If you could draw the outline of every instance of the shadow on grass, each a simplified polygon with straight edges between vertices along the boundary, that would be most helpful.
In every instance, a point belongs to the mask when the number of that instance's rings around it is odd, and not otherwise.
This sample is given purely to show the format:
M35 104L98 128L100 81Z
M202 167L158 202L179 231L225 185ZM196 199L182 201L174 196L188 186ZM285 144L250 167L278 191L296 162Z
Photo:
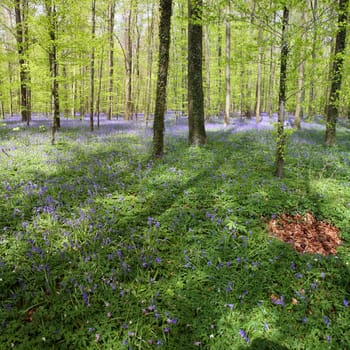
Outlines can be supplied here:
M5 255L8 265L3 278L5 287L2 294L4 342L41 348L45 337L45 349L153 348L161 344L167 349L245 349L239 332L241 328L253 339L247 349L286 349L285 345L298 341L296 348L310 348L313 342L325 346L327 327L324 317L328 317L337 329L330 328L335 347L341 348L348 340L342 336L341 324L347 319L342 308L339 291L349 293L348 267L342 259L314 257L296 253L289 246L266 237L261 216L293 208L296 203L307 208L309 202L301 203L297 193L285 191L281 182L268 178L272 157L264 143L254 145L255 136L247 134L232 139L232 150L221 146L219 155L214 149L222 142L219 135L213 145L201 150L189 150L180 145L181 157L174 159L176 153L151 166L146 156L135 157L135 149L124 149L108 144L108 151L75 150L50 174L37 172L25 180L43 179L43 185L51 186L42 200L55 200L45 204L53 210L42 214L42 220L33 214L34 208L43 207L43 202L33 197L28 202L27 228L23 228L23 238L12 241L11 256ZM252 175L250 159L254 159L261 174ZM300 186L303 190L310 179L306 178ZM21 225L20 217L14 226ZM8 215L12 208L8 202ZM304 324L303 317L310 319Z

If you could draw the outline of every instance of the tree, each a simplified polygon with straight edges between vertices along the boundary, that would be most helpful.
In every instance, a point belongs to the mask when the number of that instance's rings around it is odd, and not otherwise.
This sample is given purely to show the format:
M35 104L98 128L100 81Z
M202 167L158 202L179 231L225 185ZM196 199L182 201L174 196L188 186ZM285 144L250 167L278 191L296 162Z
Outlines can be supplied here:
M22 121L27 123L28 126L31 119L31 104L30 73L28 54L29 44L28 21L28 0L15 0L14 3L15 8L16 30L16 37L18 50L20 74L20 106Z
M148 123L151 106L151 95L152 85L153 51L153 44L154 16L154 3L152 3L150 12L147 17L148 24L147 41L147 79L145 95L145 116L146 128L148 125Z
M108 114L107 116L108 120L112 120L113 110L113 101L114 79L114 35L113 37L114 31L115 9L115 0L110 0L108 7L108 28L109 50L109 70L108 74L109 82L108 107Z
M277 126L277 147L276 170L276 174L279 178L283 177L284 164L285 156L285 146L286 138L284 130L284 120L286 100L286 91L287 69L288 49L287 32L287 28L289 20L289 9L285 5L283 10L282 25L282 38L281 43L280 66L280 75L279 98L278 125Z
M91 7L91 19L92 23L91 30L92 45L91 52L90 73L90 130L93 131L94 129L94 93L95 87L94 83L95 75L95 42L96 20L96 0L92 0Z
M229 123L230 114L230 110L231 84L231 79L230 81L231 73L231 27L229 18L228 18L230 14L230 0L228 0L226 6L226 23L225 27L226 31L226 68L225 72L226 90L225 112L224 119L224 124L226 127Z
M60 110L59 101L58 68L57 45L57 38L56 38L58 26L57 13L56 6L53 2L49 0L45 0L45 7L48 20L48 29L50 41L48 50L49 58L49 64L51 76L51 106L52 114L51 137L51 144L55 144L55 136L56 130L60 128Z
M131 1L127 16L127 25L125 31L125 68L126 72L125 91L125 112L124 119L128 120L132 119L132 63L133 59L132 40L132 25L133 5L133 1Z
M203 0L188 0L188 14L189 18L188 29L188 112L189 134L189 143L194 146L204 145L206 142L206 137L204 117L204 102L203 89L202 66L202 22Z
M166 93L168 70L169 57L170 39L171 15L172 9L172 0L160 0L160 12L159 35L159 54L158 73L156 93L155 113L154 117L153 138L153 157L162 157L164 146L164 117L166 101Z
M334 145L336 140L336 125L338 114L338 108L339 96L342 80L342 71L346 41L346 30L348 19L348 14L349 0L339 0L338 19L338 28L335 45L334 58L331 70L331 81L329 101L326 108L327 116L325 143L329 146Z

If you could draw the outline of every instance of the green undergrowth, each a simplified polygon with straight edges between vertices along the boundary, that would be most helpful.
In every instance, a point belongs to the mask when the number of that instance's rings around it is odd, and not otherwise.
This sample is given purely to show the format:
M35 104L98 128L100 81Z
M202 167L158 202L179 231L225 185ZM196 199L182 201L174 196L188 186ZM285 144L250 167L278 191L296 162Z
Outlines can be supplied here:
M349 141L346 131L338 131L338 145L333 148L324 148L322 132L310 130L297 132L289 139L284 179L273 177L275 148L272 132L255 130L243 133L209 132L209 144L202 148L188 148L186 137L167 135L165 157L156 161L150 160L151 140L146 132L93 134L72 129L59 132L57 146L49 146L42 129L18 131L7 130L1 145L7 152L0 154L1 179L0 188L0 343L2 349L311 349L348 349L350 345L348 301L350 297L349 270L350 210ZM266 235L266 223L270 218L283 213L303 213L308 212L340 228L343 242L336 256L301 255L290 246Z

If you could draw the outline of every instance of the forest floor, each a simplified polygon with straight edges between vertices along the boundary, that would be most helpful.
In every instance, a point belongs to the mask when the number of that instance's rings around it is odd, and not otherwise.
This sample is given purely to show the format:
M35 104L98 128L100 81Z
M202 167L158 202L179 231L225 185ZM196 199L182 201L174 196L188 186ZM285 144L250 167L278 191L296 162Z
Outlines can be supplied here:
M23 126L17 118L0 120L0 349L209 349L213 350L274 349L349 349L350 249L350 141L348 128L338 127L336 147L324 147L324 124L302 122L302 130L296 132L287 124L288 140L284 179L273 177L276 144L273 120L267 119L258 124L253 120L234 119L227 128L223 128L222 121L214 119L206 125L209 144L201 148L188 148L186 119L166 119L165 157L158 161L151 160L152 128L143 122L107 121L101 117L101 127L90 133L88 122L63 119L55 147L50 145L49 120L39 117L34 119L30 127Z

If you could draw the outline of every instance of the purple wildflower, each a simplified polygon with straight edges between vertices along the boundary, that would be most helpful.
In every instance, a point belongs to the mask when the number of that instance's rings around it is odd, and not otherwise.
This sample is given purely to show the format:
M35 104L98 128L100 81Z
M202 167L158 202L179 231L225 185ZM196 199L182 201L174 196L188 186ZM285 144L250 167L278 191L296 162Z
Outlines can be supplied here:
M324 322L325 323L327 327L329 327L331 323L330 319L325 315L323 318Z
M243 329L240 329L239 332L240 336L247 342L245 343L249 343L250 341L250 340L246 333Z

